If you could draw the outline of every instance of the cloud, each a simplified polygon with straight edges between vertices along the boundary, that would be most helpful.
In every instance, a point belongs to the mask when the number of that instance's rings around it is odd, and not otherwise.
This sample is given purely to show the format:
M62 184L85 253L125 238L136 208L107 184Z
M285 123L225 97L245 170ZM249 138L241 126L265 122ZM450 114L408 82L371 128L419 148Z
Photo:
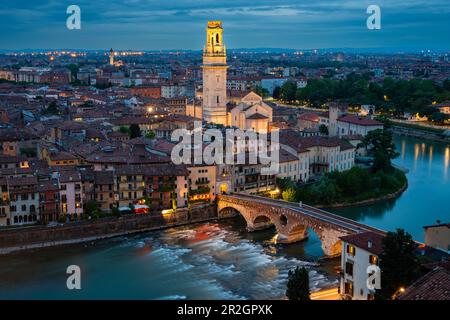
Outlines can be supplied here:
M448 46L450 29L448 0L377 0L382 10L382 32L369 34L365 25L367 5L373 4L373 0L317 0L311 1L285 0L259 0L253 3L246 0L174 0L170 1L156 0L76 0L77 4L81 7L82 23L82 30L70 32L65 28L66 7L74 1L62 0L30 0L26 1L6 1L0 9L0 26L2 30L0 37L0 48L54 47L100 48L111 46L134 49L161 49L176 48L197 49L202 46L204 26L207 20L220 19L224 21L225 39L229 47L280 47L303 48L314 47L367 46L377 47L394 43L400 46Z

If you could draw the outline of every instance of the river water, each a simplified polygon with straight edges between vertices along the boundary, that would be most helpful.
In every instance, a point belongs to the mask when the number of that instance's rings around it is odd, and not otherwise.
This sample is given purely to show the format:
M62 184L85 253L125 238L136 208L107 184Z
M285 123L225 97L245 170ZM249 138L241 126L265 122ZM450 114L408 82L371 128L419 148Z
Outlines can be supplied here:
M412 235L415 240L424 241L423 226L433 224L438 220L445 222L450 222L450 145L435 143L420 139L401 136L394 136L394 141L400 155L393 163L409 170L407 174L409 187L399 198L367 206L330 210L334 212L369 225L389 231L398 228L403 228Z
M339 263L336 259L325 262L319 260L322 255L319 238L311 231L308 241L289 245L277 245L274 240L275 230L268 230L252 233L246 233L244 219L238 218L232 220L181 227L83 244L18 253L0 257L0 299L278 299L284 296L288 270L301 266L307 267L310 273L310 288L315 290L338 283L333 267ZM395 163L410 170L408 174L409 189L398 199L370 206L333 210L337 213L389 231L402 226L418 240L423 240L422 226L434 223L436 219L450 222L449 146L396 136L395 142L401 154ZM81 290L68 290L66 286L66 268L70 265L79 265L82 271Z

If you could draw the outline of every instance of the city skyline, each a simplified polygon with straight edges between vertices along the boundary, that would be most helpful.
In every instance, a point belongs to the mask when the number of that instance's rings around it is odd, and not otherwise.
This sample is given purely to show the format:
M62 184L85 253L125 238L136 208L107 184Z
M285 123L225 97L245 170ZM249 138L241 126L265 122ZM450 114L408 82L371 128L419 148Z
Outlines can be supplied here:
M391 1L379 1L381 12L381 30L368 30L366 25L368 1L317 1L312 4L300 4L290 0L258 2L254 7L238 0L232 3L211 1L191 2L181 0L166 4L155 1L132 0L128 1L98 1L93 3L83 0L76 3L36 0L25 3L5 3L0 10L0 24L3 30L0 50L49 49L69 48L76 49L99 50L112 47L118 50L200 50L204 41L202 34L205 21L214 19L222 20L226 29L227 44L229 48L284 48L288 49L369 48L390 48L394 51L427 50L448 50L446 44L450 43L449 25L446 19L450 9L443 0L426 1L418 0L399 5ZM66 9L71 3L81 7L81 30L68 30L66 26Z

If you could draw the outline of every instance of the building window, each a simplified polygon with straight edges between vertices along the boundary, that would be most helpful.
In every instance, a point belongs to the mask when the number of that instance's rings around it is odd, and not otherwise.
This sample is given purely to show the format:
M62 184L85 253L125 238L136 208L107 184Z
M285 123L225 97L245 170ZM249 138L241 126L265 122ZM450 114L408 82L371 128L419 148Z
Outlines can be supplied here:
M344 289L344 293L351 296L352 298L353 296L353 283L351 282L346 282L345 285Z
M351 245L347 245L347 253L352 256L355 256L355 247Z
M373 265L378 265L378 257L374 255L370 255L369 258L369 263Z
M347 275L352 276L353 276L353 263L349 262L346 262L345 271Z

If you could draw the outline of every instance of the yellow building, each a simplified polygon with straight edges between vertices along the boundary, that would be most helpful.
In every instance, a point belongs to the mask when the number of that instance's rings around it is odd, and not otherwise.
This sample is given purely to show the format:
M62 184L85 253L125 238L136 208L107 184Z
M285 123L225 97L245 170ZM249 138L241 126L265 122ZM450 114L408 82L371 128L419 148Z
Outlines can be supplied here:
M450 223L440 223L440 222L436 224L424 227L425 231L425 244L434 248L442 250L450 254Z

